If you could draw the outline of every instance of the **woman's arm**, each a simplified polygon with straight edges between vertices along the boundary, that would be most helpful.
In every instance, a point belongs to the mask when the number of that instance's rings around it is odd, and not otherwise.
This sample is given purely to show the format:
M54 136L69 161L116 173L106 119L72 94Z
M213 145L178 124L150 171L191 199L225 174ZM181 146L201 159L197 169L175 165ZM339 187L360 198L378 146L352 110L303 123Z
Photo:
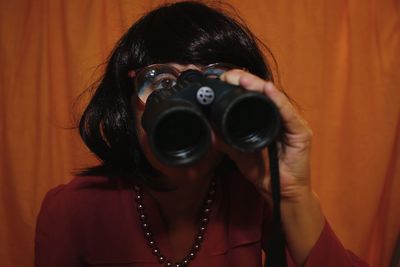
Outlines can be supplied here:
M281 197L281 212L283 227L288 248L292 258L297 266L304 266L310 254L320 237L325 225L325 220L318 197L312 190L310 182L310 159L312 132L307 123L291 104L288 98L271 83L242 70L230 70L221 75L220 79L235 85L239 85L248 90L260 92L272 100L278 108L286 131L285 136L286 144L285 149L279 148L279 162ZM267 148L260 152L251 154L238 152L220 141L218 144L221 150L228 154L238 167L244 176L253 183L265 200L271 205L271 194L269 162ZM342 265L340 267L353 266L351 262L347 265ZM328 261L323 266L331 266ZM336 251L337 256L342 256L340 252Z

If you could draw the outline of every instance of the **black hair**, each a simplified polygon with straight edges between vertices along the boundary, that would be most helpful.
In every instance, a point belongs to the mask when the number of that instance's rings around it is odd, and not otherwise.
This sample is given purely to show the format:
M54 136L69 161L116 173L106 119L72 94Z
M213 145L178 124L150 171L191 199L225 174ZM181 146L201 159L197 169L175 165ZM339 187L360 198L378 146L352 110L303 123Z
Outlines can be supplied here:
M90 150L101 160L101 165L84 170L80 175L123 175L134 176L138 179L144 179L141 174L145 173L154 174L155 170L151 166L140 149L135 128L134 109L131 99L134 88L132 79L128 76L128 72L154 63L205 64L220 62L228 63L245 68L250 72L264 79L273 80L273 75L257 43L257 39L240 19L235 19L216 8L212 8L203 3L192 1L185 1L172 4L167 4L149 12L132 25L117 43L110 56L104 74L93 96L80 119L79 128L81 137Z

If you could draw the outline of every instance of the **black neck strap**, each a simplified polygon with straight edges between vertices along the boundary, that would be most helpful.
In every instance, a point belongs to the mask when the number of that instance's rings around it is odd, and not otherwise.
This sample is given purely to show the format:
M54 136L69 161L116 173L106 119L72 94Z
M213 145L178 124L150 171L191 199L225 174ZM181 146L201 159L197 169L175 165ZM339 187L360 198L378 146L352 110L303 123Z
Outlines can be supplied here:
M271 185L273 205L273 209L272 214L273 214L272 231L271 239L267 245L267 251L266 262L265 267L287 267L285 248L285 240L282 228L280 202L281 202L280 189L279 162L278 156L277 143L273 141L268 147L271 181Z

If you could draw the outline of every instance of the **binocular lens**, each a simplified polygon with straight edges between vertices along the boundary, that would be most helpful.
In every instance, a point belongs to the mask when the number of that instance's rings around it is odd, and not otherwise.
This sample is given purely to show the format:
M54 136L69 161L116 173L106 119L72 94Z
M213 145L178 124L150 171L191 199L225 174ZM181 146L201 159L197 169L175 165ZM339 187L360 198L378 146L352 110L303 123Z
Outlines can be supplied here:
M245 152L250 152L258 150L271 142L271 140L275 138L279 129L279 122L278 117L276 114L276 108L264 98L258 98L252 97L250 98L245 98L238 101L231 107L226 117L225 124L225 128L224 132L228 142L238 149Z
M157 148L157 151L162 154L161 157L168 160L174 164L183 164L194 161L203 156L207 150L211 142L210 131L206 122L197 114L188 110L177 109L167 112L159 121L154 130L154 143Z

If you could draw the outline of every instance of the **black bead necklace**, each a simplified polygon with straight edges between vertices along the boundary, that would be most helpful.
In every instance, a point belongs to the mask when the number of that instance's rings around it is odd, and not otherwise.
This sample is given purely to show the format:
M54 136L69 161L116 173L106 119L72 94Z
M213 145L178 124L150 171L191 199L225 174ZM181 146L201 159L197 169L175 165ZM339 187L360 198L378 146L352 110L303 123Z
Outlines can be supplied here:
M168 260L165 255L162 254L154 238L149 225L145 211L144 202L143 190L140 185L135 185L134 189L136 193L136 201L139 217L144 234L147 240L147 243L153 254L157 257L158 261L168 267L187 267L191 261L193 261L195 257L201 246L201 244L204 238L204 234L207 228L211 212L211 208L214 198L216 191L216 183L214 179L210 182L210 186L203 206L204 206L201 217L199 229L191 249L189 253L179 262L172 263L172 261Z

